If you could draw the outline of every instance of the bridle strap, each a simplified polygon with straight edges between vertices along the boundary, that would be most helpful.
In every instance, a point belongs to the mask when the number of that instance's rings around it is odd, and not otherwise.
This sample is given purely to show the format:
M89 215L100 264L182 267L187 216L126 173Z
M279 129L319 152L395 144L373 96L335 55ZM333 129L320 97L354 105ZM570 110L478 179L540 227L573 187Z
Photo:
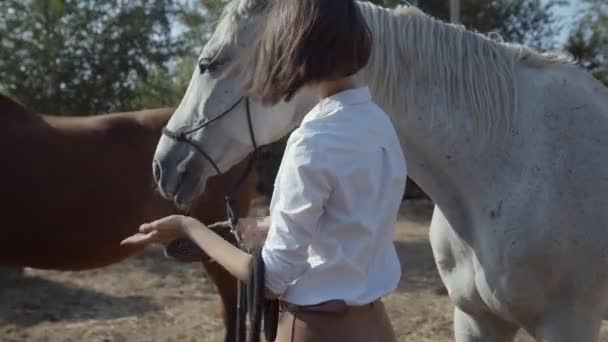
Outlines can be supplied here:
M250 135L252 146L253 148L252 157L249 161L244 173L241 176L229 194L229 195L233 196L243 184L247 178L248 174L252 172L254 164L257 159L258 147L253 127L253 124L250 112L250 103L247 99L245 103L246 108L248 127Z
M203 148L198 145L198 143L188 138L185 132L178 133L171 131L165 127L162 132L162 134L178 142L182 142L188 144L193 148L209 162L219 176L222 174L214 160L207 154Z
M245 99L247 122L253 150L253 154L248 163L246 168L232 189L228 190L222 180L222 185L226 194L225 198L227 215L231 230L241 248L245 248L237 228L239 215L236 210L235 195L247 179L254 167L258 152L258 146L255 135L251 114L249 97L242 97L231 106L219 115L190 129L179 132L172 131L165 127L162 132L162 134L178 142L184 143L190 146L211 164L218 176L223 175L217 164L204 148L188 136L203 129L231 112ZM246 319L248 303L247 298L247 286L239 280L238 285L236 332L236 338L237 342L241 342L245 340L246 336ZM254 310L256 316L254 326L251 332L252 341L259 341L259 334L261 317L258 310ZM263 288L264 270L263 268L256 268L256 278L262 285L257 284ZM257 294L253 296L258 301L263 299L263 295Z
M253 126L250 107L250 102L248 97L240 97L237 101L229 107L223 112L212 119L204 122L192 128L178 132L172 131L166 127L161 131L164 135L178 142L184 143L190 146L197 152L206 159L213 168L217 176L221 176L222 173L217 164L199 143L189 137L190 135L199 131L210 125L230 113L241 103L245 100L247 122L253 149L253 155L242 175L241 175L232 189L228 189L225 183L222 183L226 197L225 197L228 219L239 244L241 244L241 240L237 233L236 228L239 216L235 208L236 206L234 198L236 193L244 183L253 169L257 157L258 147Z
M196 125L192 128L183 132L184 135L188 135L196 132L202 129L223 117L231 112L245 99L247 98L244 97L240 97L236 102L223 112L219 115L209 120ZM249 103L248 97L247 100L247 107L249 107L248 101ZM249 109L247 109L247 114L248 112L249 113ZM248 113L248 118L250 116L249 114Z
M189 138L188 136L201 130L230 113L246 98L241 96L237 101L223 112L210 120L201 123L190 129L178 132L172 131L166 127L163 127L162 134L176 141L185 143L191 146L211 164L218 176L222 174L218 166L208 153L195 141ZM246 100L246 109L249 128L252 140L254 144L254 154L257 149L257 143L256 145L252 124L248 97Z
M252 156L249 161L246 168L239 178L235 185L227 194L225 199L226 203L228 219L235 230L237 225L239 216L235 209L236 207L236 203L234 203L235 195L247 179L249 175L253 170L258 154L258 147L254 131L250 108L250 103L247 98L245 102L248 126L253 150ZM238 242L241 243L240 237L236 236Z

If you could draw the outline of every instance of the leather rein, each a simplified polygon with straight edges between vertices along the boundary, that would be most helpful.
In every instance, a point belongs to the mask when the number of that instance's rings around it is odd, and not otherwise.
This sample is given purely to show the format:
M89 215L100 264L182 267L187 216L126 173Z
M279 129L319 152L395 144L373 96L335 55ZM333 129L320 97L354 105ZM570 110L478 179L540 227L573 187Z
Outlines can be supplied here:
M266 340L271 342L275 340L278 320L278 302L264 300L264 266L260 254L256 253L252 266L251 278L247 286L238 280L236 332L236 342L244 342L247 329L246 319L248 308L250 313L250 342L259 342L262 319L264 322L264 328ZM259 149L255 136L250 109L250 102L248 97L241 97L223 112L215 117L188 129L177 132L164 127L162 134L175 141L187 144L207 160L219 177L222 173L217 164L201 145L189 136L205 128L229 114L241 103L245 102L247 122L253 149L253 155L244 171L233 188L229 189L223 184L225 191L226 212L231 232L234 236L240 248L246 249L237 228L240 215L236 210L236 204L235 195L241 187L253 169Z

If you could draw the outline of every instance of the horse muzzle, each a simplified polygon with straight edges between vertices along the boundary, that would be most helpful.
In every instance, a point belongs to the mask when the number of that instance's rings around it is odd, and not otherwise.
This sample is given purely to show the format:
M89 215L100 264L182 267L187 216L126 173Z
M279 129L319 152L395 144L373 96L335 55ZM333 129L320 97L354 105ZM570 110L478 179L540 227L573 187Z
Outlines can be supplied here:
M184 144L177 143L172 146L170 153L163 153L161 148L158 149L152 164L152 170L154 179L157 185L158 190L165 199L170 200L181 206L187 205L195 200L196 197L204 191L205 179L204 161L201 160Z

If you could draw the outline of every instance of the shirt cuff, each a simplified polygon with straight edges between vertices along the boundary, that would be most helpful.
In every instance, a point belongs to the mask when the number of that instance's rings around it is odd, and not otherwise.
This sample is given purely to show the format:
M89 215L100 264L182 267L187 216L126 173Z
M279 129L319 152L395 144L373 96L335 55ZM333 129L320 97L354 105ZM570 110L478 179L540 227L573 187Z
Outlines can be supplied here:
M280 278L280 274L284 274L281 269L275 257L270 254L264 247L261 253L264 262L265 272L265 284L266 288L276 295L281 296L285 293L290 284Z

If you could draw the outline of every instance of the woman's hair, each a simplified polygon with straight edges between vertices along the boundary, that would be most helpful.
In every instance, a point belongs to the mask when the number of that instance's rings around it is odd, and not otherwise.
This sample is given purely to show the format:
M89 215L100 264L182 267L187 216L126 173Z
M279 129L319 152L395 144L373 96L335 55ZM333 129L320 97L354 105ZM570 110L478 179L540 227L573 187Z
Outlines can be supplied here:
M246 94L260 99L266 104L275 104L282 100L289 101L303 86L320 82L335 80L353 75L367 65L371 53L372 37L371 32L357 5L355 0L269 0L266 9L266 22L261 25L257 40L254 44L250 62L241 64L247 74Z

